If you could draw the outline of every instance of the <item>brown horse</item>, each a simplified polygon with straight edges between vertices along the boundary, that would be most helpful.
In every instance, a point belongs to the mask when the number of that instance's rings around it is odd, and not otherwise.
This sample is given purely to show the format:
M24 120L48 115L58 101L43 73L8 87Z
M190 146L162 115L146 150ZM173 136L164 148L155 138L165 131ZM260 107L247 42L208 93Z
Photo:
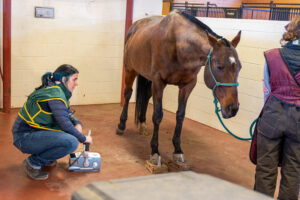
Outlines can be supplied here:
M174 11L164 17L159 16L145 18L137 21L131 26L126 37L124 54L125 76L125 93L124 91L125 102L116 134L123 134L126 127L128 105L132 92L132 85L137 75L138 77L137 83L136 106L136 110L135 117L136 123L140 123L141 130L145 130L146 112L150 97L152 96L154 107L152 120L154 125L154 129L151 144L152 151L150 159L151 164L160 165L160 158L158 148L158 136L159 126L163 116L162 100L164 88L168 83L179 86L178 109L176 113L176 126L173 138L173 142L175 150L173 156L173 161L183 163L184 159L182 150L180 146L180 137L188 98L197 82L197 75L201 67L205 65L209 54L211 61L211 72L207 65L205 68L204 79L207 87L212 89L216 84L211 74L212 72L217 81L223 83L236 83L241 66L235 47L236 47L240 40L241 30L234 39L230 42L216 34L206 25L197 19L187 14L178 11ZM237 87L233 86L229 87L219 86L215 90L215 94L220 102L222 114L224 118L234 117L238 110L239 104L238 100Z

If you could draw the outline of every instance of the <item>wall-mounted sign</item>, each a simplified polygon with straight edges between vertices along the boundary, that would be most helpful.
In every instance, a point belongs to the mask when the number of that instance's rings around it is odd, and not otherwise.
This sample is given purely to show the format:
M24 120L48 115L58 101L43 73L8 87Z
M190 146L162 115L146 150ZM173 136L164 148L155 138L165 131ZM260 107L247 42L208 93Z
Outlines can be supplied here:
M35 7L35 17L38 18L54 18L54 8L44 7Z

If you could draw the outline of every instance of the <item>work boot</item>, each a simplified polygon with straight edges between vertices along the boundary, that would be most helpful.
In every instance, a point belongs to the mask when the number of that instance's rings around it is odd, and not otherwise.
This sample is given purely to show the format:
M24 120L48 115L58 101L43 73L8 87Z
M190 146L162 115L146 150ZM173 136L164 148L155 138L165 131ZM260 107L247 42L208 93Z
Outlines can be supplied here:
M46 167L53 167L57 165L57 161L55 160L56 161L49 162L49 163L44 166Z
M27 159L24 160L23 163L24 166L27 174L31 179L36 180L46 180L48 177L48 173L44 172L40 169L35 169L27 158Z

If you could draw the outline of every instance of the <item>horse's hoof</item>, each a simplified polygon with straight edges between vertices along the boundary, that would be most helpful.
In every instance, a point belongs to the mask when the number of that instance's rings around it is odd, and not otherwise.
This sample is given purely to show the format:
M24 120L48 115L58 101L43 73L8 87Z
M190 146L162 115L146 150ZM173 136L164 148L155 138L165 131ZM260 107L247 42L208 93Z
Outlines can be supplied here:
M116 134L119 135L123 135L124 134L124 130L122 130L118 128L116 130Z
M149 159L150 163L152 163L153 165L160 166L161 166L161 156L156 153L154 155L150 155L150 161Z
M184 154L173 154L173 161L169 161L168 163L168 167L169 171L186 171L191 169L191 166L187 164L184 158Z
M180 153L182 154L173 154L173 160L175 163L179 162L180 163L184 163L185 162L184 155L185 154Z
M150 134L147 129L147 126L145 122L144 122L140 124L139 134L142 135L149 136Z
M153 174L164 173L168 172L168 166L165 164L161 163L160 158L161 157L157 155L159 154L155 154L152 156L150 156L150 160L146 160L145 165L146 169L151 173ZM153 162L157 162L157 160L159 160L160 164L161 165L153 164ZM158 159L156 159L157 157Z

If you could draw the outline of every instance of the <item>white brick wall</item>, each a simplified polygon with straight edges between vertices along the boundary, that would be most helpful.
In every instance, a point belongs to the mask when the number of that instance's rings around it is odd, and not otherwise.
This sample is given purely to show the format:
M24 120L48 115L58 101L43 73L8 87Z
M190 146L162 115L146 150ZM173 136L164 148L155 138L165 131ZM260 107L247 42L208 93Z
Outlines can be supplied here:
M134 21L141 18L146 17L144 16L161 15L162 13L162 0L150 0L152 1L146 0L134 0L133 18Z
M53 0L49 1L41 0L12 0L12 107L21 107L27 96L36 87L40 84L40 79L43 74L48 71L53 71L60 65L66 63L70 64L77 68L80 72L79 77L79 86L75 91L71 100L72 104L116 103L120 101L121 87L123 47L126 6L126 0L112 0L108 1L92 0L77 0L69 1ZM48 19L34 18L34 6L49 7L55 8L55 19Z
M280 47L279 41L284 31L284 27L288 22L256 20L222 19L212 18L198 18L212 28L217 33L225 37L230 41L238 32L240 30L242 30L241 40L237 48L238 53L242 64L242 69L240 73L238 81L240 85L238 88L239 93L240 109L237 115L233 118L225 120L224 121L228 128L234 133L242 137L249 137L249 127L252 121L258 116L263 105L263 91L262 87L264 59L263 52L269 49ZM205 86L203 76L204 68L202 68L198 76L198 82L191 95L188 102L186 114L186 117L218 129L224 131L214 112L214 108L212 92ZM178 88L174 86L169 86L165 89L163 104L164 108L176 113L177 107Z
M111 0L107 1L97 0L75 0L69 1L63 0L12 0L12 107L18 107L22 106L27 96L36 87L40 85L40 79L43 74L48 71L53 71L60 65L64 63L70 64L79 69L79 87L75 90L70 104L91 104L114 103L120 102L123 59L123 48L126 10L126 0ZM146 12L149 15L157 14L160 15L162 11L162 0L155 0L150 2L147 0L134 0L134 19L144 17ZM55 19L48 19L34 18L34 6L47 7L53 7L55 10Z

